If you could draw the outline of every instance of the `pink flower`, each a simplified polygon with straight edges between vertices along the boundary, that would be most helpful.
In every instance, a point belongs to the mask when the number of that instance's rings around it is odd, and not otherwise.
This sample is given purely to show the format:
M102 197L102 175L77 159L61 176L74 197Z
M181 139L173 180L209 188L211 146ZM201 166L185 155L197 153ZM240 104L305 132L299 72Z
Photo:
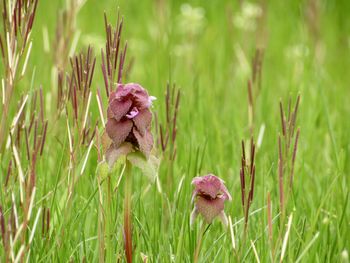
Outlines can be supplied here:
M191 215L191 226L198 214L201 214L206 222L210 224L218 215L224 225L227 226L227 219L226 215L224 211L224 202L227 200L232 200L231 196L228 191L224 184L224 181L212 174L210 174L200 177L196 177L191 181L195 188L192 196L192 200L195 204L194 208Z
M112 149L116 149L121 146L122 143L126 142L130 143L147 157L148 157L153 147L153 137L151 131L152 114L149 108L152 104L153 97L148 95L148 92L138 84L132 83L126 84L118 84L117 90L111 93L109 99L109 105L107 111L107 116L108 118L106 126L106 131L109 137L113 142Z

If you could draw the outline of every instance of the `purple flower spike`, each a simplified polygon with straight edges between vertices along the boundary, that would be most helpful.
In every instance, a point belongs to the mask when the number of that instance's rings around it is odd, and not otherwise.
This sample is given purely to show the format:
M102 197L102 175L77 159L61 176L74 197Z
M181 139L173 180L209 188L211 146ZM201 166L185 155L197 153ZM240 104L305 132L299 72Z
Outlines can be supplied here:
M106 131L109 137L113 142L112 148L117 149L125 142L130 143L147 157L148 157L153 147L153 137L151 131L152 114L149 108L151 107L154 97L148 95L148 92L138 84L134 83L130 83L128 84L118 84L117 90L111 93L109 99L109 105L107 111L107 116L108 118L106 126Z
M195 204L194 208L191 215L191 226L198 214L201 214L206 222L210 224L218 215L224 225L227 226L228 221L226 215L224 211L224 202L227 200L232 200L231 196L228 191L224 184L224 181L212 174L208 174L208 175L200 177L196 177L191 181L195 188L192 196L192 200Z

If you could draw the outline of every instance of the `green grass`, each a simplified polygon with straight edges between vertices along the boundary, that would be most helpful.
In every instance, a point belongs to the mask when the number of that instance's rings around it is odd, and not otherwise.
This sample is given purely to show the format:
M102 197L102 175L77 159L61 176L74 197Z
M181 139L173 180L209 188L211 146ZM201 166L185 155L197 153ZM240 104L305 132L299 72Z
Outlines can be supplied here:
M236 27L233 21L240 11L239 1L189 1L190 6L202 8L204 15L198 28L193 28L181 14L182 1L146 0L104 1L90 0L85 3L77 16L77 28L81 33L76 51L85 50L87 42L92 42L97 59L92 88L91 116L93 123L100 118L95 96L96 87L104 88L101 66L100 50L104 43L104 9L113 24L117 17L117 5L124 17L123 39L128 41L127 62L134 58L133 68L125 81L139 83L157 98L153 108L163 122L165 117L164 93L168 81L175 83L182 93L178 120L177 155L173 169L173 182L169 184L167 179L169 163L162 159L159 176L162 192L134 167L133 171L132 215L133 227L134 261L141 262L141 253L148 256L148 262L192 262L202 218L198 217L192 231L189 226L193 177L211 172L224 179L233 200L225 205L225 212L232 217L237 251L232 248L230 231L223 228L216 219L205 234L200 255L200 262L236 262L238 257L244 262L252 262L256 260L250 240L254 242L260 262L271 262L271 250L267 228L267 193L271 192L274 242L285 235L288 218L283 221L280 231L278 173L278 136L280 132L279 100L286 105L290 96L293 101L300 92L301 98L297 121L300 132L292 197L287 207L287 216L293 215L284 262L350 262L343 254L350 249L350 209L349 198L350 180L350 121L349 85L350 79L350 21L348 17L350 5L347 1L263 1L267 17L258 23L256 30L249 31ZM98 218L99 214L99 191L96 170L98 162L96 147L91 148L85 170L79 175L89 147L79 146L73 172L76 179L70 198L69 145L65 113L55 122L55 90L51 77L53 64L52 51L58 10L64 7L64 1L40 1L32 34L33 47L26 74L16 87L12 103L16 106L21 96L42 85L44 90L45 114L49 124L43 156L39 158L36 169L36 195L29 229L31 229L39 209L50 208L50 233L42 234L42 213L33 240L30 246L30 262L95 262L99 260ZM260 93L256 92L254 136L256 140L262 124L266 127L261 146L257 151L255 193L250 212L256 212L250 216L247 241L243 244L243 228L239 170L241 154L241 140L249 141L247 82L251 75L250 66L257 45L265 46ZM117 169L111 176L112 193L107 215L108 226L112 234L106 250L113 262L118 258L124 262L123 227L124 177L119 188L115 189L120 173ZM21 221L17 168L13 168L9 186L4 187L11 152L5 152L0 158L0 202L7 222L11 214L11 193L14 193ZM311 32L306 13L311 2L318 2L318 33L315 37ZM42 29L45 25L49 31L50 53L45 53ZM22 166L28 167L24 147L20 155ZM276 261L279 261L282 246L281 242L275 247ZM0 255L4 259L5 250L1 242ZM4 78L4 67L0 65L0 77ZM12 109L10 120L15 116L17 110ZM105 110L108 102L103 92ZM20 247L18 243L14 250L18 252ZM25 250L25 261L29 252ZM31 230L24 239L28 240Z

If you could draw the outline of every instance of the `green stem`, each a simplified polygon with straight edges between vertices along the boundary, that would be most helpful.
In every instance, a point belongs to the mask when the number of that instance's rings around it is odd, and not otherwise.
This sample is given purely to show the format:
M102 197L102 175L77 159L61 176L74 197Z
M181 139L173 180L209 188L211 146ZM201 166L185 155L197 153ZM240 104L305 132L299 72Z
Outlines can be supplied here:
M99 223L98 228L99 250L99 261L106 262L112 262L114 257L113 238L113 225L112 200L112 192L111 175L109 167L106 163L100 163L97 169L99 197Z
M194 255L194 261L192 262L196 263L198 262L201 246L204 234L205 234L206 230L206 224L203 223L201 227L200 231L198 235L197 243Z
M99 262L104 262L105 260L105 239L104 241L105 235L105 223L103 209L103 193L101 189L101 181L100 174L98 174L98 178L99 198L99 205L98 224L98 231L99 251Z
M105 240L106 248L106 256L107 262L111 262L113 258L113 250L114 252L113 245L113 226L111 209L112 205L111 187L112 189L111 182L111 176L110 173L106 179L105 184L106 189L105 190L106 198L104 210L105 212L105 236L106 242Z
M126 258L128 263L132 263L132 231L131 212L131 208L132 186L132 178L131 167L132 169L131 163L127 160L126 159L125 178L125 190L124 211L124 228L125 248L125 252Z

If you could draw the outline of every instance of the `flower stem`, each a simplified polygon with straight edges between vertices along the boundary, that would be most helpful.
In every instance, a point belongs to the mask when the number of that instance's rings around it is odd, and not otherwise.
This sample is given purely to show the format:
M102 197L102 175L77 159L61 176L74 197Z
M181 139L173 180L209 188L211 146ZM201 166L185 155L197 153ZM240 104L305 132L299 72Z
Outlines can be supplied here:
M208 228L207 228L206 229L206 224L203 223L201 227L200 231L198 235L197 243L196 248L194 254L194 261L192 262L196 263L198 262L201 246L203 238L205 233ZM207 226L209 227L211 225Z
M106 242L105 240L106 246L106 261L110 263L113 257L113 233L112 212L111 210L112 206L112 198L111 191L112 193L111 186L111 177L109 174L106 180L105 185L106 189L105 194L106 192L105 209L104 207L105 215L105 236Z
M107 186L107 181L109 181L109 169L108 165L104 162L98 164L96 172L97 173L99 200L98 226L98 231L99 253L99 262L104 262L109 260L108 256L111 254L112 250L108 245L112 244L109 242L110 234L110 229L109 225L110 219L109 209L111 202L110 200L107 200L107 194L109 191L109 183Z
M99 175L97 179L98 180L99 200L99 204L98 223L98 232L99 252L99 262L104 262L105 258L105 242L104 238L105 232L105 222L103 210L103 193L101 189L101 179L99 174L97 175Z
M132 169L131 163L127 160L126 159L125 178L125 190L124 211L124 228L125 248L125 252L126 258L128 263L132 263L132 236L131 207L132 185L132 178L131 167Z

